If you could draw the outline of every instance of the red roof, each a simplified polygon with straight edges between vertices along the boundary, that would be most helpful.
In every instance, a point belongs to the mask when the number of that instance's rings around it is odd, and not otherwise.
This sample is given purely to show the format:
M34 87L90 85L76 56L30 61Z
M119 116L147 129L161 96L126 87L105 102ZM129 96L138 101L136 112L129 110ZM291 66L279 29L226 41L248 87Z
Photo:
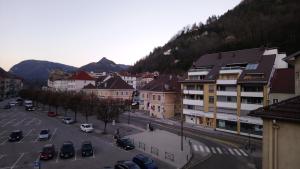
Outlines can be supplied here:
M273 76L271 81L271 85L270 92L273 93L285 93L294 94L295 92L295 82L294 69L290 68L286 68L284 69L276 69Z
M90 76L87 72L83 71L79 71L75 73L69 78L72 80L96 80L94 78Z

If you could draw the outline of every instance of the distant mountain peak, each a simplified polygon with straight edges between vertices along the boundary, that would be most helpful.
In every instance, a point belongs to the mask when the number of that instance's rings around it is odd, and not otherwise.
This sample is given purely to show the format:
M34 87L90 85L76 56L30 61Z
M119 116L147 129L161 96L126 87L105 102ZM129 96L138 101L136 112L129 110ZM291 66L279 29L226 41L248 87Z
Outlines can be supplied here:
M79 68L81 70L97 72L115 72L122 71L126 70L129 66L125 65L117 64L114 62L110 60L105 57L103 57L97 62L92 62Z
M105 57L101 58L98 62L98 63L109 64L116 64L114 62L110 60Z

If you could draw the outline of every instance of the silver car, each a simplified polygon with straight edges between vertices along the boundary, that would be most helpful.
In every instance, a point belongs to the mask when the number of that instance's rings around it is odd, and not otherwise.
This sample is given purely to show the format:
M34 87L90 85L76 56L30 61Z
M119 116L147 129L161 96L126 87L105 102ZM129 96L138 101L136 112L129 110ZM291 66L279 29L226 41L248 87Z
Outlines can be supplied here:
M41 130L41 131L38 138L40 140L46 140L50 138L50 133L49 129L45 129Z

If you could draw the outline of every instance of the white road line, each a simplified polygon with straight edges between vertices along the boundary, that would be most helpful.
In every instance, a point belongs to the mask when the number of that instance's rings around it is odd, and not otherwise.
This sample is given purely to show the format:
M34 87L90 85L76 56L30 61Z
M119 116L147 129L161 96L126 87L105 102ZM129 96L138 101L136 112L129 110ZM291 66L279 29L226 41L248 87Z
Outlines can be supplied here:
M18 119L13 118L15 119L13 119L9 121L0 127L4 127L16 120Z
M219 153L219 154L223 154L223 153L219 147L216 148Z
M232 155L236 155L235 154L231 148L228 148L229 151Z
M234 149L235 152L240 156L241 156L241 153L236 149Z
M75 156L74 161L78 160L77 159L77 152L75 150Z
M7 132L7 130L5 130L1 132L0 135L0 136Z
M193 145L194 150L197 151L198 151L198 149L197 145Z
M24 137L28 136L34 129L30 129L30 130Z
M13 164L10 168L11 169L15 168L16 164L21 160L25 153L21 153L19 157Z
M6 154L1 154L0 156L0 160L6 156Z
M17 126L24 122L26 119L22 119L22 120L18 122L11 126Z
M95 150L93 153L93 158L97 157L95 155Z
M238 150L245 156L248 156L248 154L241 149Z
M4 141L0 143L0 145L4 145L8 140L9 139L5 139Z
M205 146L206 151L209 153L211 152L209 148L210 147Z
M59 156L60 152L57 153L56 161L54 162L58 163Z
M54 131L51 135L51 137L49 141L51 142L52 141L55 134L56 134L57 129L56 127Z
M211 147L212 152L215 154L216 154L216 152L214 148L215 147Z
M200 150L203 152L204 152L204 149L202 145L199 145Z
M37 136L37 138L33 141L31 142L35 143L38 142L39 136Z
M35 118L33 118L24 125L27 126L31 124L33 121L34 123Z
M40 119L36 119L39 121L35 124L38 125L42 124L41 123L41 120Z

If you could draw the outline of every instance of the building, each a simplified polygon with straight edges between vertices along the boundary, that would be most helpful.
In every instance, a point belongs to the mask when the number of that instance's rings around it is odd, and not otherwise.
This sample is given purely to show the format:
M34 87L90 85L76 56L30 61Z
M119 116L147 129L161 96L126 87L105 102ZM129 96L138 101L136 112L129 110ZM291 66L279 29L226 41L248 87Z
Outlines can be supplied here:
M287 68L283 69L276 69L274 73L271 81L269 98L270 102L270 104L278 103L278 102L291 98L295 96L295 84L294 69L292 68Z
M177 76L171 75L160 75L159 77L153 80L140 89L139 93L140 95L140 102L139 109L142 110L149 112L150 116L156 117L159 118L168 118L172 117L176 114L179 114L181 110L181 104L180 83L177 81L179 80Z
M299 96L283 101L274 104L251 112L250 115L257 117L263 118L263 140L262 169L294 169L299 168L300 164L299 156L300 152L300 148L298 145L300 142L300 96Z
M0 97L1 99L11 97L17 96L19 91L23 88L23 83L22 79L7 72L1 68L0 69Z
M188 78L181 82L182 86L183 102L183 112L186 122L207 126L215 129L221 131L261 138L262 132L262 119L248 116L249 111L265 106L269 105L269 97L271 81L274 71L277 69L287 68L287 63L282 60L286 55L278 52L278 49L254 48L248 49L208 54L201 56L192 66L188 72Z
M297 52L283 59L285 60L285 61L294 66L294 71L295 87L295 93L296 95L300 95L300 56L299 58L300 54L300 51Z
M132 100L132 95L134 90L132 86L128 84L118 76L114 75L112 76L103 76L98 78L96 82L96 85L90 84L86 85L83 89L84 92L90 94L94 94L100 98L123 99L121 100Z
M135 89L137 89L137 86L139 86L141 79L141 77L136 75L132 75L131 73L125 72L121 72L117 74L124 80L124 81L130 85Z
M51 72L48 79L48 87L50 90L59 91L74 91L78 92L79 91L85 86L89 84L95 85L95 79L88 74L87 72L83 71L79 71L72 74L66 73L62 71L58 70L54 70L56 71Z

